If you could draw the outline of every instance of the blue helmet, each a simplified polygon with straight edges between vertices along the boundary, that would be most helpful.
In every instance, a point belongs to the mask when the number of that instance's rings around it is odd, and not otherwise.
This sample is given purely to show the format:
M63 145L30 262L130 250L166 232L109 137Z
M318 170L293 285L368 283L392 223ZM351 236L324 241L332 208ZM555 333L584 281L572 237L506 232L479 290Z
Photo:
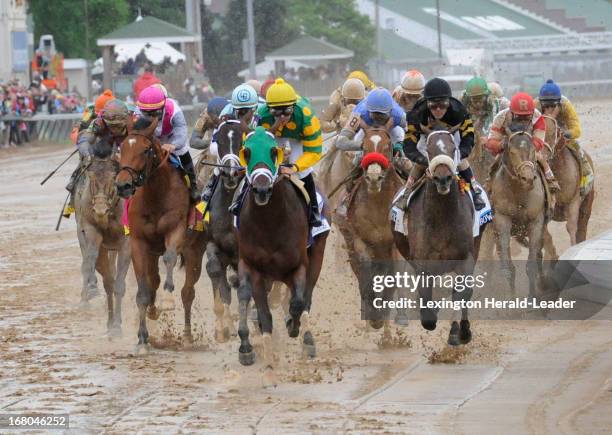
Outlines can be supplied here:
M236 109L247 108L256 108L259 102L259 98L257 93L253 87L247 84L241 84L234 89L232 93L231 102L232 106Z
M219 116L224 107L228 104L228 100L222 97L214 97L208 102L207 109L207 113L213 115Z
M365 101L366 109L370 112L390 113L393 107L393 99L389 91L383 88L379 87L371 91L367 96Z
M539 100L560 100L562 96L561 89L552 79L548 79L544 85L541 88L539 92Z

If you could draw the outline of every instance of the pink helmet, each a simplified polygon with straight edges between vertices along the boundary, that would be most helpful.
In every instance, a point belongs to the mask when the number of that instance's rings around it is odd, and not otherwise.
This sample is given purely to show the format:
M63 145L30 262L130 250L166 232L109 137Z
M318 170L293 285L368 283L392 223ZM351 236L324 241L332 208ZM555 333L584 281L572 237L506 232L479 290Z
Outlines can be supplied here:
M146 88L139 94L137 104L138 108L143 111L149 111L161 109L164 107L166 98L162 89L155 85L153 85Z

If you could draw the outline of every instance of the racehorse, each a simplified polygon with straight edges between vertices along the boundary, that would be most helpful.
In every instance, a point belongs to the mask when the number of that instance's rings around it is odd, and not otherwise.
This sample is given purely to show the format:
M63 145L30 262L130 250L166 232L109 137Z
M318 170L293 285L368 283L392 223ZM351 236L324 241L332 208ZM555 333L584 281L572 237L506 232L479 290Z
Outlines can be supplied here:
M416 185L403 215L396 216L399 222L392 222L393 235L396 247L402 255L412 266L416 274L427 277L455 272L459 275L468 276L473 274L479 250L480 236L473 237L474 209L470 197L460 185L456 172L458 163L458 149L454 136L457 126L448 131L436 126L434 130L424 129L427 136L425 143L427 156L429 161L428 171L421 183ZM453 345L466 344L471 341L471 331L467 308L462 308L460 323L453 319L447 343ZM430 308L420 308L421 324L426 330L436 329L437 312ZM423 304L432 300L432 289L431 280L421 280L419 295ZM464 290L453 288L452 301L471 300L473 288L466 285Z
M254 353L249 338L247 315L248 305L252 295L256 305L263 344L264 361L266 366L264 385L275 385L274 358L272 344L272 319L267 297L274 281L283 282L290 290L289 316L286 323L289 336L294 338L301 334L303 351L310 357L315 357L315 343L310 329L309 318L313 290L320 274L328 231L316 236L309 247L308 203L305 197L288 175L278 175L278 167L282 161L282 149L276 146L274 136L259 127L247 139L241 151L241 160L247 168L247 189L238 218L239 265L238 272L240 282L238 292L240 321L238 331L241 341L239 349L239 362L245 366L254 363ZM330 220L328 210L324 207L321 214Z
M546 143L552 145L548 150L547 160L548 158L551 168L561 188L556 194L556 203L553 220L560 222L566 221L566 229L569 234L571 246L586 240L588 222L590 218L595 192L594 186L585 196L581 195L580 188L581 174L579 160L566 145L567 141L554 118L543 114L546 124ZM554 246L550 246L545 240L545 251L554 253ZM583 150L592 166L593 167L591 156Z
M159 315L155 303L157 290L160 283L158 261L162 254L167 271L164 288L170 292L174 290L172 271L182 250L185 240L190 200L188 188L180 171L168 163L170 154L161 148L159 140L153 135L158 121L141 117L133 124L131 118L128 122L128 133L121 145L120 169L115 180L119 195L124 198L131 197L128 214L130 226L130 241L132 260L138 286L138 290L136 299L139 311L138 352L148 351L149 335L146 324L146 315L155 320ZM185 259L186 281L193 281L197 268L193 263L199 261L188 254ZM187 320L193 296L183 293L183 303ZM182 287L186 292L189 287Z
M107 298L108 319L107 326L109 335L116 336L121 334L121 311L122 299L125 293L125 278L129 268L130 258L129 245L121 223L123 203L117 194L113 180L119 168L110 145L98 142L92 146L93 158L86 168L75 191L75 207L78 239L82 255L81 271L83 278L81 301L87 301L97 294L96 269L102 276Z
M475 144L468 158L470 165L473 169L476 179L484 182L488 177L490 168L495 158L484 147L484 142L487 138L487 133L485 130L485 117L474 117L474 134Z
M501 261L502 270L508 279L512 290L515 291L515 268L512 263L510 251L510 243L512 235L522 244L528 243L529 251L527 265L527 273L529 280L529 296L535 297L536 284L540 282L542 275L542 255L543 239L546 232L546 194L544 180L536 160L536 151L530 134L522 130L514 131L507 129L507 143L502 153L499 166L495 168L491 178L490 189L495 216L494 225L494 236Z
M360 176L355 182L352 192L347 192L350 199L347 209L346 217L336 216L336 222L345 240L351 267L358 280L361 300L362 308L372 327L376 329L388 324L370 310L375 294L372 288L372 280L375 275L392 275L394 271L393 259L397 259L398 254L393 245L393 236L387 223L388 215L394 195L403 183L392 163L392 143L387 127L369 127L363 126L364 137L362 145L364 155L360 165L362 172ZM396 289L386 289L389 294Z
M328 206L331 211L334 212L338 204L339 199L341 195L336 194L330 197L330 193L346 179L353 169L353 164L354 152L348 151L342 151L336 148L335 144L333 144L327 154L322 158L316 173L317 184L328 197Z
M227 210L232 203L235 191L244 175L244 168L241 168L238 154L243 142L243 137L249 130L245 124L235 120L229 120L222 123L218 128L216 135L217 152L218 156L217 164L223 165L219 170L219 182L209 202L210 222L205 229L209 239L206 246L207 261L206 269L212 283L214 300L214 312L216 317L215 328L215 339L219 342L226 342L234 329L230 311L231 297L231 290L227 275L227 268L231 266L236 272L238 268L238 243L236 235L233 230L233 218ZM238 288L238 283L234 282L232 286Z

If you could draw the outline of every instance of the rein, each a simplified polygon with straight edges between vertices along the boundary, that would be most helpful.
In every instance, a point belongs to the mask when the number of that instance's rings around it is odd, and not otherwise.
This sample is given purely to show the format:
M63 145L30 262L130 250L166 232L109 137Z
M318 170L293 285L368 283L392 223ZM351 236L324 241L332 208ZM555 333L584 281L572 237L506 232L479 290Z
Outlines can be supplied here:
M131 136L139 136L144 138L148 142L148 146L145 150L144 153L146 157L146 163L144 169L140 171L138 171L129 166L122 166L118 172L125 171L130 175L132 182L135 186L140 187L144 185L148 176L152 175L155 171L164 165L168 160L170 156L170 153L162 149L162 158L156 166L154 161L157 157L155 150L154 143L152 139L145 135L140 133L131 133L126 137L126 141ZM150 165L154 167L149 171L146 170ZM149 157L153 158L152 163L149 158Z
M527 160L521 162L516 168L512 168L508 167L504 158L502 158L502 167L514 181L519 178L518 174L524 167L528 167L535 171L535 163L531 161ZM527 132L523 131L517 131L510 134L507 140L508 145L510 143L511 139L520 134L527 135L531 141L533 136ZM506 154L504 151L504 155Z

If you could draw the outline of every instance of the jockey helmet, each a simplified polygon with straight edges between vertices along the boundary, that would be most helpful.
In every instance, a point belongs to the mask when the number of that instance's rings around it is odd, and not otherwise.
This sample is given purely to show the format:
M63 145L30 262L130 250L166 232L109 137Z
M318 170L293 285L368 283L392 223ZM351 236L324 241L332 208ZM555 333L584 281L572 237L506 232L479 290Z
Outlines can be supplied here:
M426 84L424 88L424 97L429 100L430 99L434 99L449 98L452 96L452 92L450 86L446 80L437 77L429 80Z
M541 101L548 100L560 100L562 96L560 87L551 79L548 79L544 85L541 88L539 92L539 98Z
M272 84L274 84L274 80L273 79L269 79L265 81L264 82L261 86L261 88L259 94L260 96L265 98L266 94L267 91Z
M101 113L102 118L107 125L118 125L127 123L127 119L129 115L129 111L127 105L122 101L118 99L114 99L107 102L104 107Z
M292 105L296 103L297 99L297 94L293 87L281 78L277 78L273 84L268 89L266 93L266 104L271 107Z
M223 109L228 103L228 102L225 98L221 97L214 97L208 102L207 109L207 113L210 115L214 115L219 116L219 115Z
M351 100L362 100L365 96L365 86L359 79L351 78L346 80L342 86L341 91L341 95L344 99Z
M465 93L467 97L473 97L485 95L490 95L490 89L489 89L486 81L481 77L476 76L467 81Z
M249 108L251 109L257 107L258 103L258 96L256 90L251 86L247 84L243 84L238 86L233 90L232 94L231 103L234 109Z
M512 97L510 104L510 110L513 114L518 115L532 115L535 110L535 105L532 97L528 94L524 92L519 92Z
M151 86L154 86L160 89L163 93L166 99L167 97L168 99L168 92L166 88L163 84L159 83L154 84Z
M408 70L402 77L400 84L403 92L408 94L417 95L421 95L425 86L425 79L422 73L417 70Z
M247 81L246 80L245 84L249 85L255 90L258 95L261 93L262 84L258 80L252 79Z
M366 108L369 112L376 112L388 114L390 113L393 107L393 99L391 95L388 90L379 87L371 91L366 98L365 102Z
M492 95L496 98L501 98L505 95L503 89L499 83L495 82L489 82L487 83L489 90L490 90Z
M115 98L111 90L107 89L99 96L96 98L94 106L94 110L96 114L100 114L104 108L107 102L108 102L115 99Z
M160 110L165 106L165 102L166 98L162 89L155 85L153 85L146 88L139 94L137 104L138 108L142 111L149 111Z
M348 79L354 78L358 79L363 83L366 88L367 89L371 89L375 88L375 85L364 72L359 70L356 70L351 72L347 78Z

